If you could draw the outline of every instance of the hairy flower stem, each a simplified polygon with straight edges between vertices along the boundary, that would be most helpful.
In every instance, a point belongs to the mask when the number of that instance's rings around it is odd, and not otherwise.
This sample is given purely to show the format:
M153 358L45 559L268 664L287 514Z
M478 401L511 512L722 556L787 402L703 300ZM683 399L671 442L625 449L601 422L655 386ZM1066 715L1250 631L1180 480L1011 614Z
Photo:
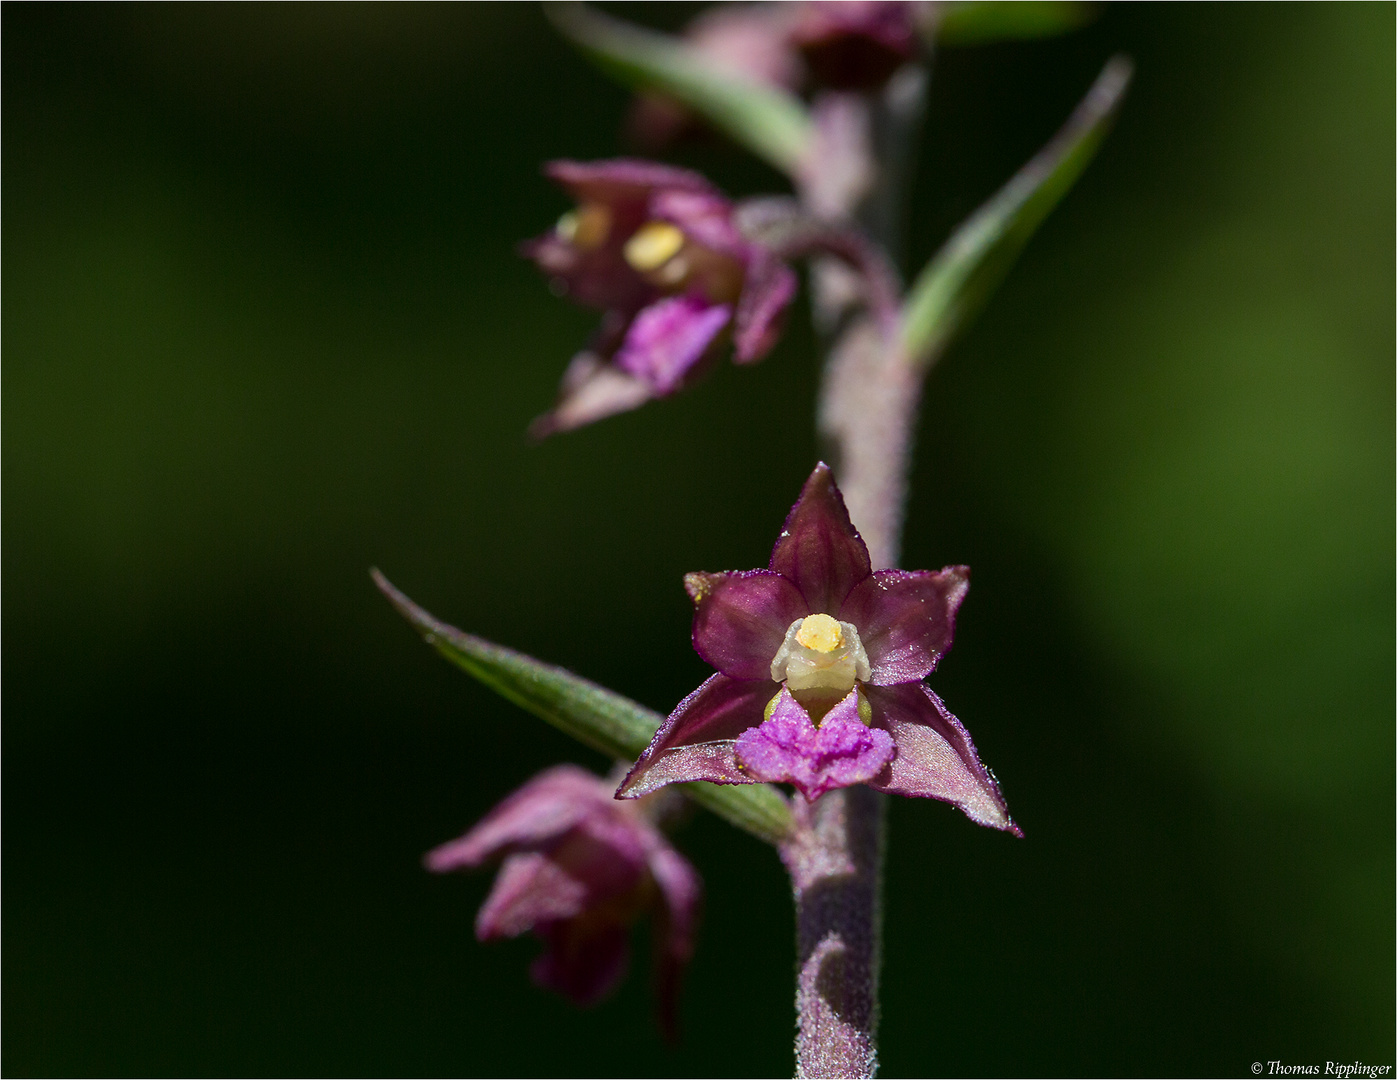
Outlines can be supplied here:
M812 804L797 798L796 827L781 853L792 879L797 913L797 1006L796 1077L872 1077L876 1069L877 988L881 938L881 869L886 797L862 785L830 791Z
M812 804L798 803L795 829L781 853L792 878L797 918L797 1077L873 1077L877 1064L878 981L881 958L882 861L885 843L886 797L862 785L829 792ZM847 318L846 296L817 284L815 321L832 339L820 388L817 427L823 454L836 472L851 518L867 543L874 568L893 567L898 562L911 456L923 372L906 361L897 334L866 310ZM901 254L900 238L909 162L926 84L925 69L905 69L876 100L865 100L870 117L873 186L861 205L842 208L849 217L859 219L877 244L894 258Z

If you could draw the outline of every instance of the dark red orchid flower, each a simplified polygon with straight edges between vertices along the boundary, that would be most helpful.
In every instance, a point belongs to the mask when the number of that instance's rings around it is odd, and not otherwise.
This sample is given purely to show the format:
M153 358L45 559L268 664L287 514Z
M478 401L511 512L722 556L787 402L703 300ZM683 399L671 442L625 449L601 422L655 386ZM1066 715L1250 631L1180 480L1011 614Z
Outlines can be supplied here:
M732 337L734 361L745 364L761 359L776 342L782 315L798 287L794 271L767 248L744 238L733 222L734 205L698 173L641 160L619 159L594 162L554 161L544 170L578 200L576 209L565 214L552 231L525 244L523 250L549 275L558 291L605 313L601 327L590 347L574 357L563 378L559 403L532 426L537 437L572 429L678 391L692 381L715 351L725 331Z
M968 567L954 566L937 571L872 570L868 550L852 524L828 466L816 467L787 519L766 570L689 574L685 585L696 605L692 640L699 655L719 670L674 710L620 786L618 797L632 799L674 782L700 780L720 783L787 782L812 800L829 789L863 783L889 793L953 802L975 822L1019 834L992 774L981 763L967 731L923 681L952 643L955 613L968 588Z
M630 925L647 912L655 918L654 947L658 1002L662 1025L673 1033L680 977L691 956L703 889L698 872L668 842L637 803L617 803L610 783L577 766L562 765L540 773L508 797L465 835L431 850L424 861L435 872L474 868L494 859L503 859L496 880L475 921L476 936L483 942L533 932L546 946L531 968L532 979L582 1005L595 1004L620 983L628 965Z

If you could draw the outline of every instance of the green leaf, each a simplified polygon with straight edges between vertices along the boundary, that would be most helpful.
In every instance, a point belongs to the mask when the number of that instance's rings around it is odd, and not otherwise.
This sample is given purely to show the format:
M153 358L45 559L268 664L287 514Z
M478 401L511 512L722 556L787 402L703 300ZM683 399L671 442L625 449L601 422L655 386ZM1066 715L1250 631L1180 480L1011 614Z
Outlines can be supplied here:
M1075 182L1093 156L1119 108L1132 73L1132 64L1126 57L1112 58L1062 129L1011 180L966 220L920 273L903 306L903 344L911 361L924 364L933 362L954 334L968 322L1002 279L1034 231Z
M544 6L554 24L603 70L632 89L657 91L685 105L774 166L790 174L797 169L812 138L813 125L802 101L786 90L750 79L722 67L681 39L620 21L577 2L556 2Z
M376 569L370 572L377 586L432 647L457 666L509 700L589 746L617 759L634 760L647 746L664 717L627 698L560 668L462 631L440 621L403 594ZM772 844L780 842L790 828L790 813L786 799L770 784L720 785L697 782L681 785L686 795L738 827Z
M968 0L947 4L936 28L937 43L951 46L970 45L1005 40L1040 38L1057 35L1076 29L1090 21L1095 15L1096 4L1069 0Z

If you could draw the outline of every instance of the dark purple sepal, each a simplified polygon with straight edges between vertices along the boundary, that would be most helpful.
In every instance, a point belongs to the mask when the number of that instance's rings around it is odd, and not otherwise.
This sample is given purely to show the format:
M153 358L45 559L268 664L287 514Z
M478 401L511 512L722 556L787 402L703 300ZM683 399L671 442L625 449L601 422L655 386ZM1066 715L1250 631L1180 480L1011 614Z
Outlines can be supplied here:
M712 304L696 294L659 299L637 313L613 359L614 367L620 372L638 379L656 396L668 395L681 387L731 318L732 308L725 304Z
M503 860L487 899L477 913L475 928L477 939L483 942L518 936L543 924L575 917L585 909L589 891L585 883L571 876L542 851L522 851L509 855Z
M594 1005L606 997L623 979L629 963L629 929L626 925L602 920L573 919L554 923L538 931L538 936L545 944L545 950L530 965L530 976L537 985L561 994L582 1007Z
M769 719L736 738L735 757L746 773L761 781L791 783L811 802L830 789L866 782L879 774L894 756L893 740L886 731L864 725L858 714L858 690L854 690L827 712L817 728L804 707L783 687Z
M702 659L732 679L751 680L770 679L770 666L792 622L810 613L803 596L788 579L768 569L720 574L686 575L686 584L695 602L693 644ZM777 690L773 682L768 698Z
M955 614L969 587L969 567L952 565L938 572L890 570L878 571L854 587L844 601L839 617L857 626L872 669L873 685L891 685L919 681L932 672L953 641Z
M661 1030L670 1042L678 1041L678 999L682 976L694 953L697 926L702 906L702 882L691 864L668 847L651 854L649 868L663 899L655 914L654 991Z
M565 833L589 815L596 800L597 778L579 766L561 765L539 774L505 799L463 836L433 848L423 859L428 870L443 872L477 867L505 850L548 842Z
M771 680L735 680L716 673L676 706L617 790L616 798L637 798L670 783L699 780L729 784L755 782L738 768L732 754L732 742L740 733L762 722L763 710L776 691Z
M869 782L870 787L892 794L939 799L956 805L974 822L1023 836L1008 814L1007 805L992 774L980 761L968 732L926 685L918 682L894 686L864 688L873 710L872 724L887 729L896 745L896 756L879 776Z
M841 494L835 484L832 471L823 463L819 463L806 482L798 500L790 512L772 553L769 568L791 580L804 596L812 613L838 614L845 598L854 586L870 575L871 565L867 548L851 522Z
M775 344L780 334L785 311L796 293L798 284L795 272L785 263L769 252L760 250L753 253L747 264L743 289L736 311L734 331L734 361L740 364L753 363L763 358Z
M701 175L693 171L642 159L630 158L615 158L593 161L558 159L546 163L543 170L548 177L563 186L579 202L596 202L612 206L633 201L645 205L653 190L668 189L717 194L716 189Z
M610 416L633 410L656 396L653 387L644 380L605 362L595 352L587 351L575 356L565 371L560 388L558 402L553 409L532 421L529 428L530 438L539 439L578 428Z

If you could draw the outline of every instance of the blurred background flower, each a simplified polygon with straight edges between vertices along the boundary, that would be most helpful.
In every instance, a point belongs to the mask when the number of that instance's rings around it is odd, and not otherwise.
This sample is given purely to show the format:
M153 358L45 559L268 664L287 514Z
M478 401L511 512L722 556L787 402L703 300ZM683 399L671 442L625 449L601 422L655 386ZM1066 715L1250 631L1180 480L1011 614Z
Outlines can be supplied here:
M423 874L418 854L554 761L607 765L461 676L423 648L367 581L374 562L456 624L563 665L667 712L707 671L690 649L682 574L696 566L756 566L811 464L815 348L800 318L762 366L719 369L694 392L533 448L522 436L595 316L549 297L513 244L568 208L539 163L614 156L628 100L553 35L531 6L39 6L6 8L4 66L5 1070L17 1074L308 1073L719 1074L789 1070L791 916L784 878L770 850L699 814L679 839L708 882L706 934L687 983L684 1052L671 1056L649 1025L644 979L583 1015L528 984L529 942L477 948L468 926L489 881ZM1088 29L1048 41L946 50L938 57L913 215L913 267L1052 133L1110 52L1129 50L1139 73L1116 131L977 324L932 374L913 482L905 565L972 564L976 583L937 681L1003 782L1028 841L989 836L945 805L900 799L892 809L882 1056L887 1074L1225 1073L1262 1058L1391 1060L1393 1041L1393 12L1391 6L1112 6ZM777 175L713 141L678 153L733 196L781 189ZM627 16L674 28L700 9L685 4L628 8ZM957 912L955 934L925 934L927 910Z

